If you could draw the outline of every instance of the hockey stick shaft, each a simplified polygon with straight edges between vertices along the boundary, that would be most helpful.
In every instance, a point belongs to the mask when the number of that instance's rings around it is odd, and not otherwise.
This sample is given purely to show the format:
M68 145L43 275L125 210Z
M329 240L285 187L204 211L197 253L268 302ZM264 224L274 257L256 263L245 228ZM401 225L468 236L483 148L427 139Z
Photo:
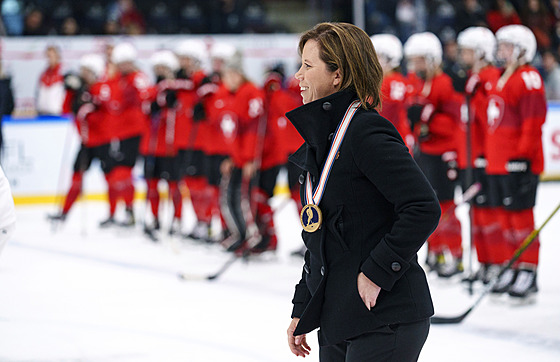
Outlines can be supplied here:
M507 264L502 267L499 274L494 277L470 308L461 315L454 317L441 317L435 316L431 318L431 323L436 324L453 324L460 323L482 300L492 289L502 275L513 266L513 265L519 258L536 239L538 235L548 222L550 221L560 208L560 203L557 206L542 224L540 227L532 231L515 251L512 257Z
M206 280L210 281L215 280L218 278L234 264L238 260L244 257L236 254L233 254L220 268L217 272L207 275L199 275L184 273L179 273L178 275L179 279L186 281L202 280Z

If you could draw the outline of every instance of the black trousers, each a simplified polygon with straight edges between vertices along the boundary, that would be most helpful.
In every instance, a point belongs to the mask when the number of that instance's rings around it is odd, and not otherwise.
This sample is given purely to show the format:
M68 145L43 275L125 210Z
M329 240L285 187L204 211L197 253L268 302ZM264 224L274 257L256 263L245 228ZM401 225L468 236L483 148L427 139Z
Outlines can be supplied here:
M383 326L372 332L369 332L335 345L320 347L320 362L406 362L417 361L422 348L427 338L430 325L429 319L412 323Z

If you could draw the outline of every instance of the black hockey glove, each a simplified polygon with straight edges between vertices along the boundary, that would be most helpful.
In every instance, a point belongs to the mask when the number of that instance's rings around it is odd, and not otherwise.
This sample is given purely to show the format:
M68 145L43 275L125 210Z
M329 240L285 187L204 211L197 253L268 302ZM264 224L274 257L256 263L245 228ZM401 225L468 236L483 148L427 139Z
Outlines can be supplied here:
M177 104L177 92L174 90L167 90L166 93L166 99L167 107L170 108L175 108Z
M407 115L410 125L410 129L414 129L416 124L420 121L422 110L424 106L419 104L412 104L407 110Z
M84 83L81 77L75 74L69 73L64 76L64 86L66 90L68 90L77 91L83 87Z
M161 110L161 109L160 105L156 102L152 102L150 105L150 115L152 118L156 117Z
M202 103L203 102L199 102L195 104L193 108L193 120L196 122L202 121L206 119L206 114L204 106Z

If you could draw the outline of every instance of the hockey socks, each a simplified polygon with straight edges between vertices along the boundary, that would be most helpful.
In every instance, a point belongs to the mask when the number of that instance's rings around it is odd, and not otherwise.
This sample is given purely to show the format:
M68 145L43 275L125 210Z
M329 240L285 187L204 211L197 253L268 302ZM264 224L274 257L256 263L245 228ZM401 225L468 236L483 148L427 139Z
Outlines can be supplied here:
M72 177L72 181L71 186L66 196L62 211L62 215L66 215L69 211L76 200L80 194L82 190L82 186L83 174L82 172L75 172Z

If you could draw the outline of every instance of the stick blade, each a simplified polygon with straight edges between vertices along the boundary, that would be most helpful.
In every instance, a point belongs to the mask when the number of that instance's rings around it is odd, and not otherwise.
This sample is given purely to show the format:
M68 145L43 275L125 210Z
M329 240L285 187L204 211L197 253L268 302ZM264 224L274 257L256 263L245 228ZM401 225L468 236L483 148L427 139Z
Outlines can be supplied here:
M461 323L470 312L473 308L469 308L466 312L458 316L453 317L449 317L433 316L430 319L431 324L457 324Z

